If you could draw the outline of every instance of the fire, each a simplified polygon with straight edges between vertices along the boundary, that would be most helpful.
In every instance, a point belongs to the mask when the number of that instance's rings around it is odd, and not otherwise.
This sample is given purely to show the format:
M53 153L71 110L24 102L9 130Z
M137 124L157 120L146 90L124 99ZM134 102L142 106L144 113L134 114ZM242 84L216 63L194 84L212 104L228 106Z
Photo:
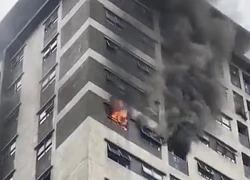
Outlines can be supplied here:
M127 130L128 116L128 112L123 102L124 101L118 100L114 100L112 104L111 109L110 115L109 115L111 119L123 127L123 129Z

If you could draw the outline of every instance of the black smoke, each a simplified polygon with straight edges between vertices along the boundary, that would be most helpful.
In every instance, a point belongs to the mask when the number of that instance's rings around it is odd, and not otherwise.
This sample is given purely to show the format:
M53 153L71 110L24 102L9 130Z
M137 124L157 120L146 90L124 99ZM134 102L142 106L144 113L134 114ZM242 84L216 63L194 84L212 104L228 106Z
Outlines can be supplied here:
M152 1L147 1L152 8L160 7L161 16L162 36L164 36L165 41L162 46L162 51L166 52L160 65L159 73L156 73L150 81L153 85L154 89L149 92L149 104L152 104L153 99L155 102L155 97L159 97L161 102L165 104L159 108L159 115L160 119L157 127L151 127L152 130L163 136L170 149L177 155L184 159L190 150L190 145L203 130L207 124L211 123L220 112L221 104L221 86L219 82L220 70L220 65L225 61L229 61L234 43L235 33L235 29L232 23L213 9L208 3L202 0L161 0ZM141 126L147 125L147 119L141 115L136 118Z

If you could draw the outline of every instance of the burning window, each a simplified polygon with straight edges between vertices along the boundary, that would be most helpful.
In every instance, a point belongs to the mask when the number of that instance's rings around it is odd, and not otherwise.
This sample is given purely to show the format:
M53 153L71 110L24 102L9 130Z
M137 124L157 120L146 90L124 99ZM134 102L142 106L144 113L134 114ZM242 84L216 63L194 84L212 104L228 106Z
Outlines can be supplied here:
M125 130L127 130L128 126L128 112L126 106L124 102L120 100L113 100L113 103L112 101L111 105L106 104L106 111L109 119L113 122L114 122L120 126Z

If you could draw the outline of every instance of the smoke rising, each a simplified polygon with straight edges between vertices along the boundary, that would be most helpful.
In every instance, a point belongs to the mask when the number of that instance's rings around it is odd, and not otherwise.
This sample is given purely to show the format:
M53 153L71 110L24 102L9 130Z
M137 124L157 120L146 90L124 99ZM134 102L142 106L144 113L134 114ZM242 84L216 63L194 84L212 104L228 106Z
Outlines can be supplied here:
M160 102L164 102L165 107L159 104L159 122L157 127L150 127L148 119L141 114L136 116L137 121L140 126L148 126L154 131L163 136L170 150L174 151L175 154L184 159L190 150L190 145L209 123L213 121L220 111L221 102L221 86L219 82L220 70L220 64L230 59L232 49L234 44L235 30L231 22L221 17L218 13L214 13L213 9L203 0L159 0L154 3L152 0L149 4L161 7L162 24L164 29L162 33L166 40L163 45L162 52L164 50L166 55L159 66L164 68L159 69L159 73L155 74L152 79L149 80L154 88L149 94L148 99L150 106L155 103L157 97ZM148 114L148 110L144 114Z

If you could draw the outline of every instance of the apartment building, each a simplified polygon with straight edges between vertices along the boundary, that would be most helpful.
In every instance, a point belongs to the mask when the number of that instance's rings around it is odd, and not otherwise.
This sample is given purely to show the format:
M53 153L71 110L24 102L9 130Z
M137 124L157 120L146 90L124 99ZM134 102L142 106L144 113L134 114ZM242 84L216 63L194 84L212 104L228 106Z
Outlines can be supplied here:
M230 63L222 64L222 83L225 88L225 96L226 102L222 109L221 117L216 120L216 126L205 129L204 136L199 137L199 142L192 144L191 152L186 159L182 159L169 150L167 145L162 144L162 138L147 128L138 128L136 122L127 115L125 106L142 112L146 104L146 89L148 85L145 81L153 72L157 71L156 64L164 59L166 52L163 45L164 35L160 22L160 13L155 9L151 9L141 0L30 0L20 0L0 24L1 80L1 117L0 122L1 144L1 157L0 180L80 180L84 179L93 180L145 180L198 180L202 179L217 180L239 180L250 179L250 145L249 141L250 115L250 60L244 55L247 50L249 41L249 33L237 25L236 47ZM111 97L116 97L118 105L123 108L119 115L115 114L112 105ZM158 120L153 115L152 122Z

